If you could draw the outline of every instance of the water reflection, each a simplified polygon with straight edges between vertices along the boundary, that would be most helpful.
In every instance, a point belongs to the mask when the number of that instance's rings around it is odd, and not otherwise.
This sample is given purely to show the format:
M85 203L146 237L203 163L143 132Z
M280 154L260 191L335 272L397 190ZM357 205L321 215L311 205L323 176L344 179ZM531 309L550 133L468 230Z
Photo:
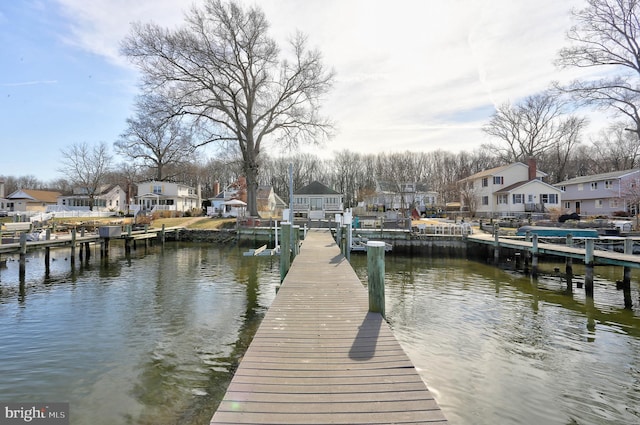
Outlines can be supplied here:
M621 291L615 290L615 282L605 278L611 274L621 273L621 269L610 271L596 267L595 298L584 298L584 290L566 291L566 283L549 273L538 280L483 264L456 259L386 257L386 276L387 316L398 338L438 400L448 419L457 425L474 424L615 424L640 423L639 403L640 399L640 314L636 311L625 310ZM366 283L366 260L355 255L351 260L362 280ZM638 300L637 276L633 276L633 299ZM575 265L576 279L580 279L580 268Z
M0 275L0 393L6 401L71 401L73 424L201 424L209 422L241 358L273 298L280 277L277 257L243 257L239 249L218 249L209 245L175 243L124 254L113 247L108 259L100 259L99 253L71 266L59 251L51 254L57 258L45 274L42 258L33 257L27 266L24 281L20 285L16 263L9 261ZM397 336L453 424L617 424L640 423L640 309L624 310L622 295L613 282L620 277L621 269L596 267L595 298L585 298L583 288L568 292L561 275L551 272L562 265L549 264L539 280L472 261L454 259L386 257L387 316ZM362 281L366 282L366 256L353 255L351 261ZM638 300L638 276L633 275L632 298ZM576 263L574 283L579 283L584 272Z
M53 261L47 274L37 252L27 266L24 284L19 283L12 263L3 271L0 287L0 384L3 401L70 401L72 424L197 424L208 423L257 327L275 294L275 286L279 281L278 267L270 260L243 258L238 249L218 249L196 244L167 244L164 249L137 250L128 255L113 247L108 260L93 255L90 260L74 263Z

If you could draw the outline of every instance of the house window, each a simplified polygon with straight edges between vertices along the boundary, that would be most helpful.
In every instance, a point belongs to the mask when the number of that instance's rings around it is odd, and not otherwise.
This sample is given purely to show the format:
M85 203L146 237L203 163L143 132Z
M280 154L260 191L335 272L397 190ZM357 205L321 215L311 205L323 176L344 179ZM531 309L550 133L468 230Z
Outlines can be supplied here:
M323 199L321 198L311 198L310 201L310 209L313 210L322 210L323 208Z
M596 201L595 199L595 208L602 208L603 206L603 201L601 199L597 199Z
M564 208L566 209L570 209L571 207L571 202L567 201L565 202L564 203Z
M530 194L528 194L527 197L527 202L529 203L533 203L534 201L534 195Z
M566 186L560 186L560 190L564 192L566 192Z
M483 196L482 199L482 205L488 205L489 203L489 197L487 196Z
M522 194L513 194L512 199L512 203L515 204L519 204L524 203L524 195Z
M153 193L156 194L161 194L162 192L162 186L160 185L154 185L153 188Z
M583 191L583 185L581 182L579 185L578 183L577 190L579 191Z
M494 176L493 179L493 184L496 185L502 185L503 183L503 176Z
M486 177L482 179L482 187L488 187L488 178Z
M613 209L614 208L620 208L621 204L621 202L619 198L613 198L609 200L609 207Z
M500 204L508 204L508 195L506 194L500 194L498 195L497 196L497 203Z
M552 194L541 194L540 197L542 203L547 204L557 204L558 199L557 198L557 194Z
M613 187L613 181L611 180L606 180L605 183L605 188L608 189L612 189Z
M591 182L590 186L591 188L591 190L597 190L598 188L598 182Z

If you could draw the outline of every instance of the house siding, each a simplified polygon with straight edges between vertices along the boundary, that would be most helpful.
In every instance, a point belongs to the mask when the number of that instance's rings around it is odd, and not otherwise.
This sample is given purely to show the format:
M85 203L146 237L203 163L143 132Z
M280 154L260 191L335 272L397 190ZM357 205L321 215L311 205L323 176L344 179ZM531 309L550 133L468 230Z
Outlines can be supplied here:
M625 188L632 184L636 184L640 178L640 170L627 170L619 172L601 174L581 177L561 182L555 185L563 191L562 196L563 201L562 206L564 213L570 213L574 212L584 215L611 215L618 212L629 210L629 202L625 197Z

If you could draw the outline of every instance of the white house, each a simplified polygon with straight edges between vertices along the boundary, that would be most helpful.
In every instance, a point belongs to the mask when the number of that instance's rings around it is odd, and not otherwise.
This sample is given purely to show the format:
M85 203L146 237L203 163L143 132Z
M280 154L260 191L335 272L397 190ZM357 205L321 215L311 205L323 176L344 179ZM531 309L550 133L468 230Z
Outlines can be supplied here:
M137 184L136 208L131 208L150 213L161 211L189 212L193 210L202 208L200 196L196 188L183 184L173 182L155 181L148 181Z
M293 197L293 212L295 217L302 217L316 220L335 217L335 215L343 213L343 195L336 191L319 182L315 181L294 192Z
M93 209L95 211L105 212L109 211L114 212L125 212L128 207L127 200L127 195L125 191L121 189L119 185L103 185L98 191L93 200L94 204ZM78 211L88 211L90 208L90 199L85 189L80 188L76 188L71 195L62 195L57 198L57 203L55 210ZM54 210L51 206L50 211Z
M518 162L480 172L459 181L461 188L461 202L463 210L475 210L476 215L489 217L494 216L517 216L525 213L542 212L550 208L561 208L561 190L542 181L547 174L537 170L535 160L530 160L528 165Z
M562 203L563 211L569 213L573 212L584 215L611 215L618 212L624 212L634 215L638 213L638 200L640 193L640 169L632 169L586 176L581 176L557 183L556 187L562 190Z
M375 194L365 197L364 201L369 211L406 210L413 208L417 209L421 214L436 207L438 196L436 191L430 191L426 183L418 182L406 182L400 183L385 181L377 181Z
M57 199L61 194L60 192L43 190L20 189L8 195L3 202L4 206L10 211L19 212L45 212L49 206L56 205Z

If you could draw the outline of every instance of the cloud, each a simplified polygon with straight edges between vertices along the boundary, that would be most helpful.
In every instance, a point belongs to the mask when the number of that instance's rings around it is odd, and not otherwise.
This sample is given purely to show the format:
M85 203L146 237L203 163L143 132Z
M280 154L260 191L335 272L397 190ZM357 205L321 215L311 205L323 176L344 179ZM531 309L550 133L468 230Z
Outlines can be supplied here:
M456 150L478 145L486 137L479 129L488 119L496 105L517 100L545 89L553 79L568 81L576 75L575 71L559 72L552 63L557 51L565 42L564 34L571 24L569 9L582 4L582 0L525 2L508 0L397 0L393 2L362 0L263 0L258 3L271 23L271 32L284 48L287 39L297 28L308 35L310 44L318 47L323 54L326 64L336 70L335 90L327 97L324 109L338 123L339 133L331 146L350 146L355 150L386 149L423 146ZM130 66L118 53L120 41L130 32L130 24L135 21L153 21L168 28L180 25L185 11L191 7L192 1L160 0L57 0L69 22L69 32L65 37L65 41L122 66ZM244 5L254 5L253 0L243 0Z
M41 80L37 81L27 81L23 82L7 83L1 83L2 86L7 87L28 86L37 85L56 84L59 82L56 80Z

